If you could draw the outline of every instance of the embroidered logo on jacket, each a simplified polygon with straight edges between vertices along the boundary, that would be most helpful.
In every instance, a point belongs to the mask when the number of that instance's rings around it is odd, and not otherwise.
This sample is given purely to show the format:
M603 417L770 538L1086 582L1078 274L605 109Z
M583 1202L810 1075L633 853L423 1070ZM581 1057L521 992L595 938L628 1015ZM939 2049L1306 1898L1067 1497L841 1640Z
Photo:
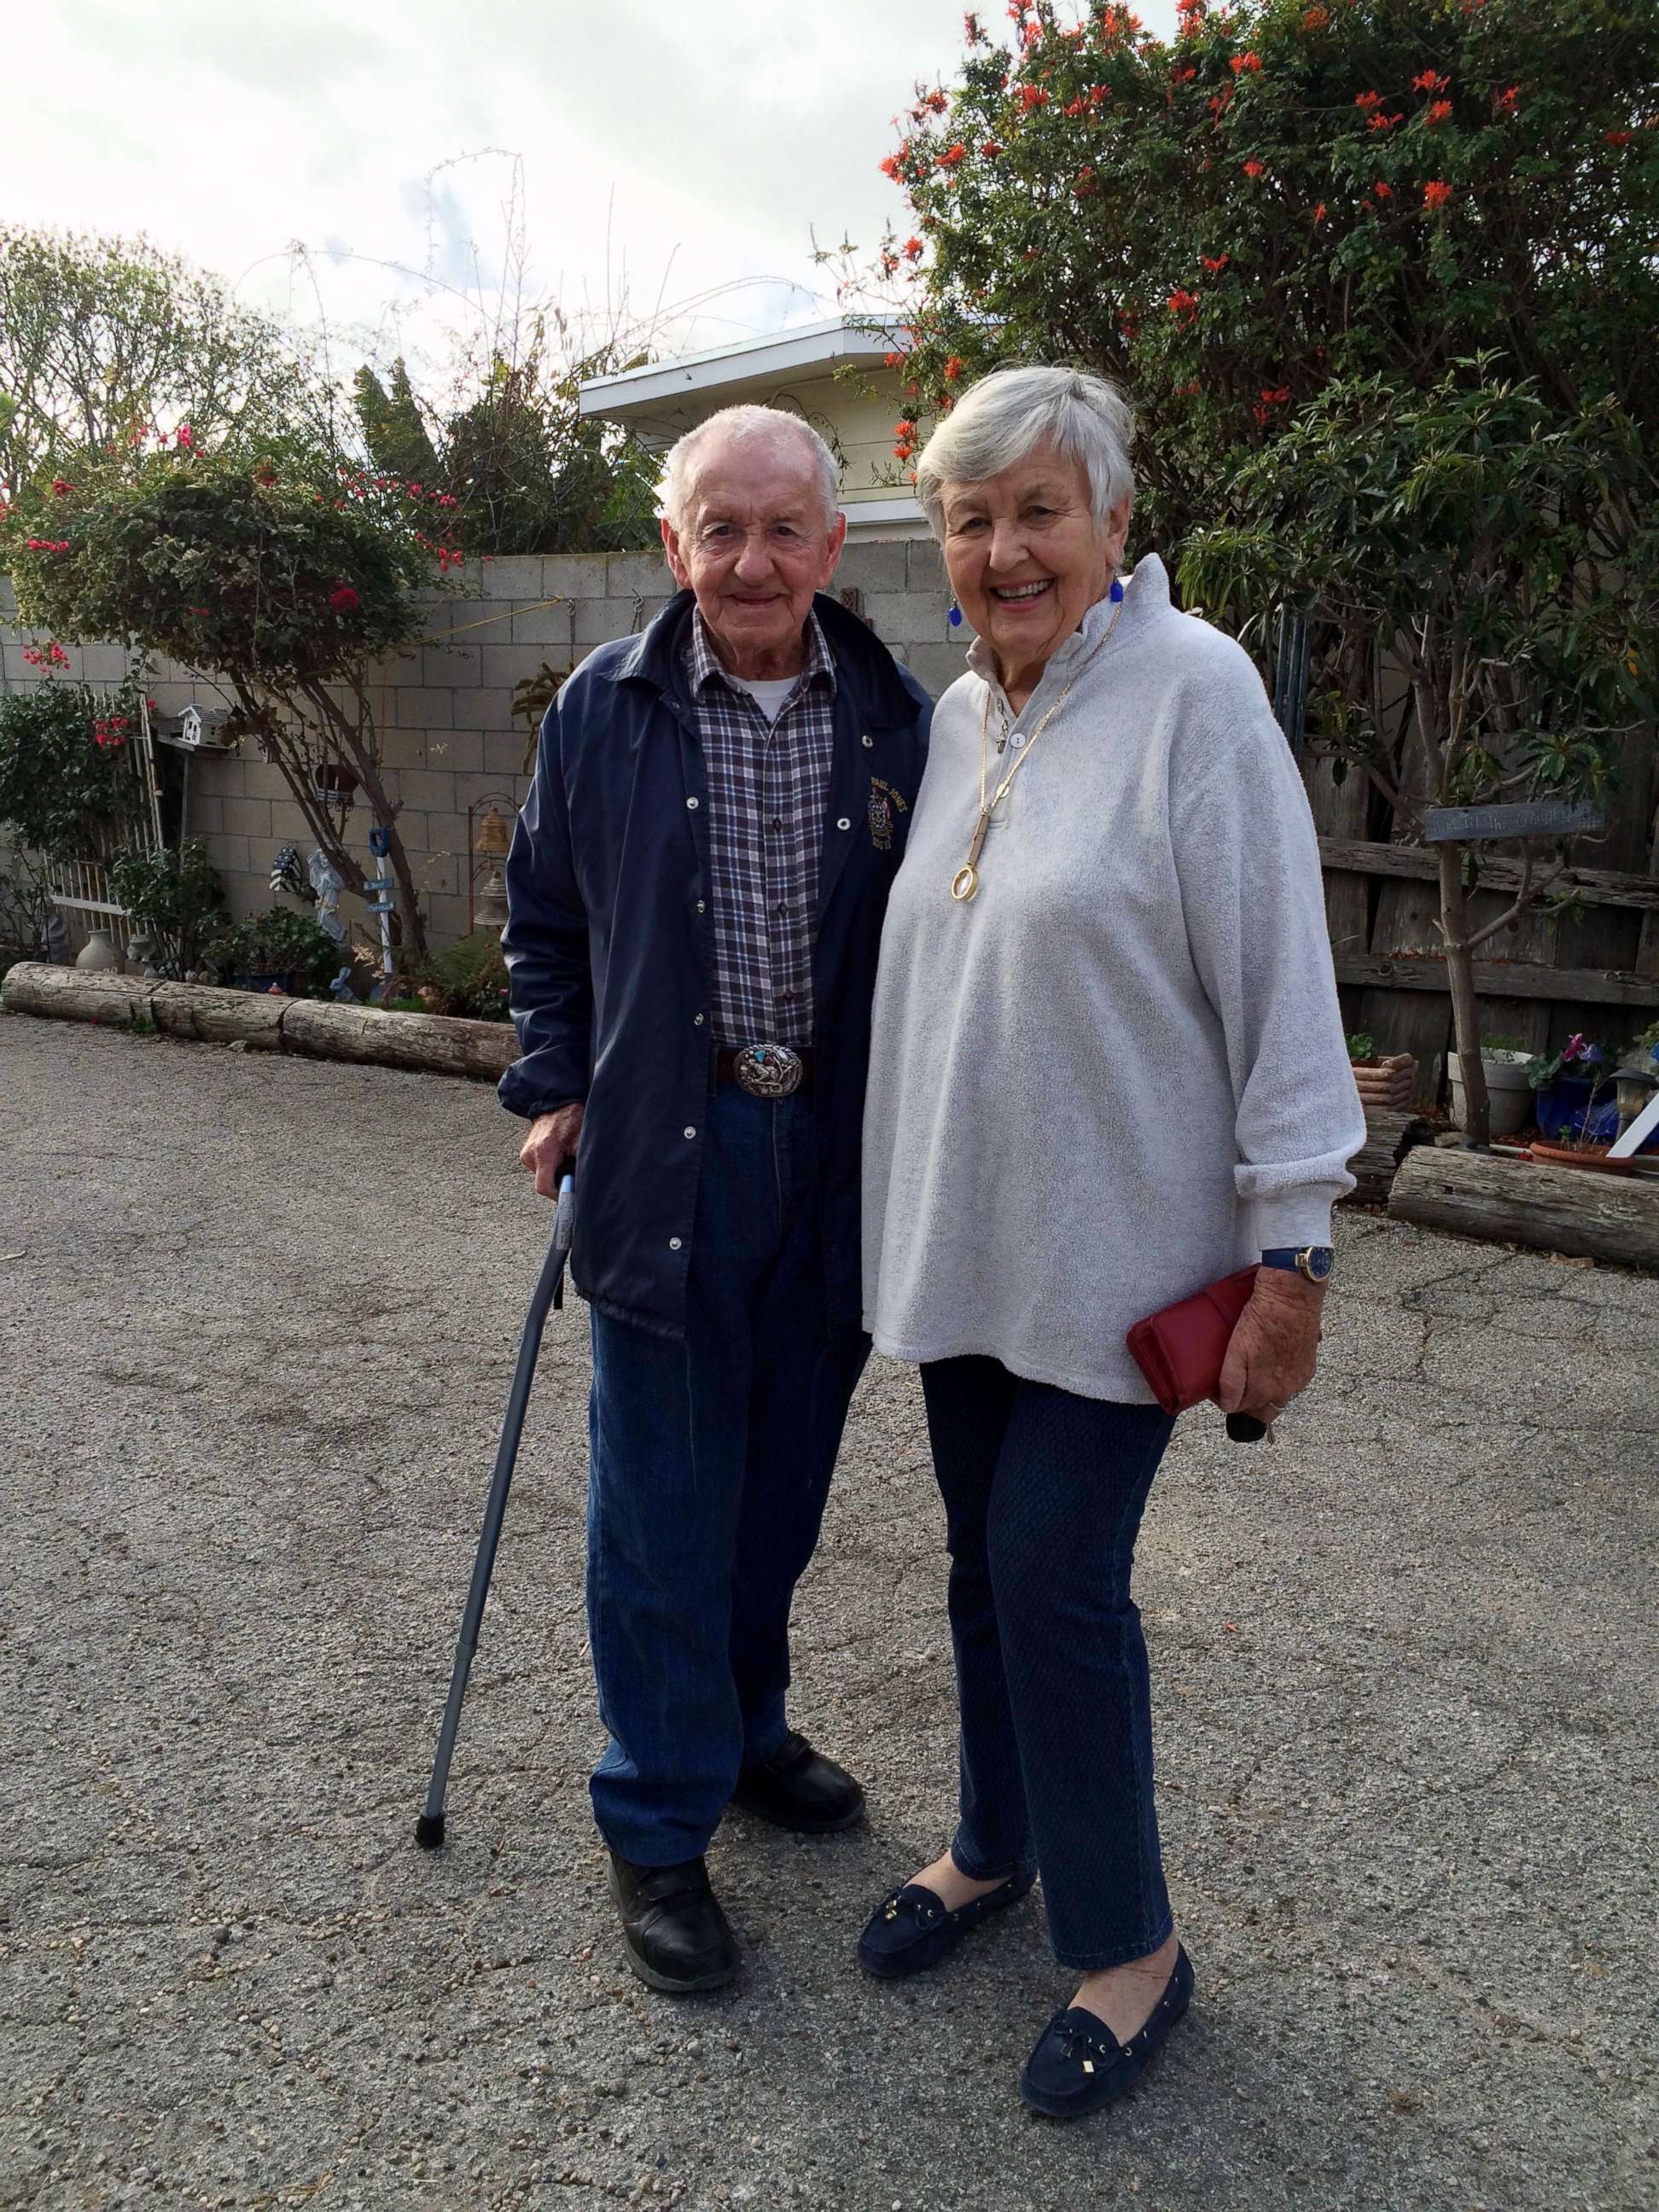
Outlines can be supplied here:
M892 849L894 828L896 817L908 811L908 803L892 786L882 779L872 778L868 809L868 817L872 845L876 850L889 851Z

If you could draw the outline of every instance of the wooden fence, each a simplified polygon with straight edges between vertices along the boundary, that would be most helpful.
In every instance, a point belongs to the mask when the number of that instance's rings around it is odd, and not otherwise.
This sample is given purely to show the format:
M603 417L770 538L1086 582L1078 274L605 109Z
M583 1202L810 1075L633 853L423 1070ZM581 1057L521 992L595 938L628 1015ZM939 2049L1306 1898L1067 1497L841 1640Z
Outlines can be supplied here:
M1487 940L1475 967L1485 1035L1507 1037L1533 1051L1553 1050L1577 1030L1614 1048L1659 1016L1659 744L1650 730L1626 740L1604 836L1574 841L1568 874L1554 888L1574 893L1575 908L1554 916L1537 908L1511 933ZM1419 1103L1435 1103L1451 1037L1450 1004L1439 945L1436 854L1419 844L1392 842L1390 811L1357 770L1339 785L1328 760L1302 762L1321 841L1328 919L1347 1028L1370 1033L1384 1051L1411 1051L1419 1058ZM1519 864L1494 852L1482 859L1470 916L1476 928L1503 913L1520 878Z

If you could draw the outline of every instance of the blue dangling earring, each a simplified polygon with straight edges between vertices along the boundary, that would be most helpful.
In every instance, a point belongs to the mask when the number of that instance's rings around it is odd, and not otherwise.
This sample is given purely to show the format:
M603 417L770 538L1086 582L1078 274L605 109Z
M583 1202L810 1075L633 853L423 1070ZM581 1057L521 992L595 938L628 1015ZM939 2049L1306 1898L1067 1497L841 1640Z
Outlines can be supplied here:
M948 615L948 621L951 627L956 629L960 627L963 619L961 610L953 595L949 607Z
M1115 578L1110 587L1109 597L1112 603L1115 604L1121 601L1124 597L1124 586L1121 581Z

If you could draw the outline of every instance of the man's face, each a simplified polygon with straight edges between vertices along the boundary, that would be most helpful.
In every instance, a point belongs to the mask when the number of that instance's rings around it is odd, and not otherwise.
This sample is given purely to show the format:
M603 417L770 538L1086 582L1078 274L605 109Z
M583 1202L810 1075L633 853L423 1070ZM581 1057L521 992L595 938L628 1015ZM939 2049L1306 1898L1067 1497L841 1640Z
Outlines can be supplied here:
M750 437L717 439L696 457L695 472L684 493L678 528L664 520L662 532L666 557L678 583L691 589L720 659L732 673L757 679L794 671L775 664L798 659L814 592L827 587L836 568L847 526L844 515L826 521L820 480L811 456L787 435L775 440Z

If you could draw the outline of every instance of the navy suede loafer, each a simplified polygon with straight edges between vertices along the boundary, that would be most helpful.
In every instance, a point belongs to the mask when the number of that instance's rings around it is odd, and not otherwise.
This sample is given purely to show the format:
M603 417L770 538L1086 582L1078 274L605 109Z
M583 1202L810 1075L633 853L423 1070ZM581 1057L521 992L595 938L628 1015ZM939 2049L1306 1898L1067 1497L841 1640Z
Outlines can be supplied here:
M899 1978L925 1971L940 1962L983 1918L1018 1901L1032 1887L1033 1874L1012 1875L1000 1886L961 1908L951 1911L934 1893L918 1884L907 1884L884 1899L864 1929L857 1948L858 1962L872 1975L883 1978Z
M1144 2027L1127 2043L1121 2045L1097 2015L1081 2006L1065 2008L1051 2021L1027 2063L1020 2081L1020 2094L1025 2105L1054 2119L1075 2118L1117 2100L1133 2087L1189 2005L1194 1986L1193 1969L1183 1948L1178 1948L1176 1964L1164 1991Z

